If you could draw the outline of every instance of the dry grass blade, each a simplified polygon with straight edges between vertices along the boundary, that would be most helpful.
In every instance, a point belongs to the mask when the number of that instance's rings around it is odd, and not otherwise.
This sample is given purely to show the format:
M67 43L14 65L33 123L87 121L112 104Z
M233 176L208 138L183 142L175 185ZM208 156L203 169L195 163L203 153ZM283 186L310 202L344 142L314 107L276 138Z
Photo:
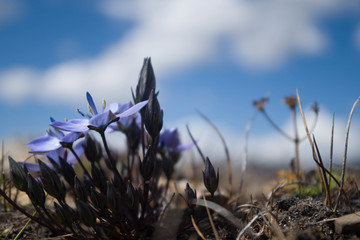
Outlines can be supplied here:
M348 146L348 142L350 127L353 114L354 111L360 99L360 97L358 97L356 101L355 101L351 110L349 118L347 124L345 142L345 147L343 161L342 166L341 179L341 183L339 191L336 202L335 209L336 210L339 203L340 197L343 189L345 173L346 169L347 154Z
M232 174L231 161L229 151L227 145L223 136L217 127L202 113L198 110L196 110L199 115L213 128L221 140L224 148L226 157L228 172L228 180L229 186L228 184L229 199L230 197L231 199L233 190L232 189Z
M277 237L277 239L287 240L286 239L286 238L284 234L281 230L281 228L278 223L276 219L271 213L272 212L268 212L266 216L263 216L264 220L267 218L270 218L269 223L270 221L270 225L273 231Z
M191 214L191 219L193 226L195 229L195 230L201 239L206 240L206 239L203 234L202 234L195 221L192 215Z
M240 182L238 192L239 195L241 192L244 180L246 168L247 166L247 161L248 145L248 141L250 133L251 128L256 118L257 114L259 110L256 110L248 123L246 127L245 138L245 144L243 154L242 162L242 166L240 176Z
M324 196L325 194L325 197L323 196L323 199L326 199L325 204L328 204L328 206L331 206L330 186L329 186L326 174L326 171L323 169L326 169L323 163L317 143L314 136L313 135L313 140L317 155L319 160L321 171L323 175L324 182L325 188L325 192L323 191Z
M205 196L206 195L203 195L203 199L205 206L208 216L213 232L216 240L219 240L219 236L213 221L210 211L208 207L207 202Z
M195 146L197 149L205 165L206 160L204 155L203 154L196 141L191 133L191 132L188 125L186 125L187 130L190 137L195 145Z
M236 240L240 240L243 235L245 234L246 230L250 228L253 223L259 218L259 215L255 215L257 216L254 216L252 220L244 227L237 237Z
M243 224L228 210L221 206L213 202L209 201L205 202L207 203L205 204L204 200L200 199L196 199L192 200L193 205L194 204L200 205L204 207L206 207L206 206L214 211L225 218L236 227L241 228Z
M333 157L333 151L334 135L334 127L335 117L335 113L333 113L332 126L331 137L330 154L330 155L329 172L332 173ZM331 177L329 174L329 180L328 178L329 185L330 187L331 183Z
M317 156L313 142L311 138L310 134L306 121L305 115L302 107L301 100L299 94L298 89L296 89L297 98L299 107L301 114L305 130L310 144L312 150L313 156L314 161L317 163L317 168L320 178L321 185L323 190L325 189L324 181L319 164L318 156Z

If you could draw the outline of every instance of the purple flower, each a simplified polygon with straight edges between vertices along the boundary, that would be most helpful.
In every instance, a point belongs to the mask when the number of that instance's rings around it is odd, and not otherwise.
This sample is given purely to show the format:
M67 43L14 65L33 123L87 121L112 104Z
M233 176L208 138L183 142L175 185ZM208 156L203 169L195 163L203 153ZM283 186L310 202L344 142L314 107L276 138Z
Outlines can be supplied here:
M118 124L110 125L109 127L109 131L115 131L119 130L123 132L125 132L129 127L132 123L134 119L139 127L140 129L141 123L141 116L137 114L137 112L133 114L125 117L124 116L122 117L116 122ZM119 115L123 113L129 109L134 106L132 102L128 102L128 103L122 105L114 103L112 107L111 108L115 115Z
M159 148L162 148L170 152L174 152L179 153L187 150L194 146L193 142L186 144L181 144L180 141L179 134L177 128L172 128L170 129L166 129L160 134L159 141Z
M90 129L95 130L100 132L104 132L109 125L114 122L118 121L119 119L128 117L135 114L148 103L145 101L141 102L123 111L120 105L113 103L104 108L102 112L98 112L91 96L87 91L87 100L89 104L89 108L92 115L87 117L86 119L74 119L64 122L60 122L56 121L50 124L52 126L56 128L64 131L82 133L87 133Z
M27 144L32 150L31 149L30 153L40 154L43 154L57 150L65 145L71 144L84 135L82 134L73 132L66 134L60 131L57 131L57 133L53 133L50 129L45 136L39 137L33 140Z
M77 163L77 159L72 152L67 153L65 146L71 146L79 157L83 155L84 151L82 147L82 142L80 142L74 146L72 146L74 142L78 139L84 135L81 133L69 133L65 134L60 131L52 132L54 131L49 130L45 136L40 137L33 140L27 144L31 149L30 153L46 155L45 156L53 161L58 165L60 165L60 158L65 158L67 155L67 162L73 166ZM40 170L38 163L29 163L25 162L20 164L24 165L31 171L35 172L39 172ZM53 169L55 167L49 164L48 166Z
M193 142L185 145L181 145L178 132L176 128L171 128L173 129L167 129L165 130L160 134L159 141L158 149L162 157L162 167L167 178L170 179L174 171L174 167L181 155L181 152L191 148L194 144Z

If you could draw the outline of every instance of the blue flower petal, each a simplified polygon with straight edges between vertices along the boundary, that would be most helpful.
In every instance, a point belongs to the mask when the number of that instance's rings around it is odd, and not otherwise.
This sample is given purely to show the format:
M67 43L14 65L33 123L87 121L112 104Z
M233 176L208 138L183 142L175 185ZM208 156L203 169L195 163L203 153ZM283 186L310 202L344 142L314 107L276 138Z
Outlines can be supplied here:
M191 143L180 145L176 148L176 152L181 152L191 149L195 144L196 143L192 142Z
M144 107L148 102L148 100L141 102L135 105L123 112L119 114L116 115L121 118L126 117L127 117L136 113Z
M115 115L110 111L108 111L98 114L90 119L88 125L99 128L104 127L115 120L118 117Z
M33 140L27 144L32 150L31 149L30 153L36 153L41 154L49 152L57 149L61 147L60 140L57 138L53 136L51 136L47 134L47 135L37 138Z
M120 105L117 103L110 103L112 104L108 104L104 110L103 111L103 112L110 111L115 114L119 113L120 111L119 112L120 108Z
M87 100L89 105L93 111L94 115L98 114L97 110L92 97L89 92L86 92L86 94Z
M65 131L74 132L78 132L78 133L82 132L86 132L89 130L87 126L89 125L89 119L73 119L68 121L62 122L56 121L50 124L52 126L58 129Z
M72 132L68 134L63 137L60 142L68 143L72 143L76 141L78 139L83 136L83 134L75 132Z

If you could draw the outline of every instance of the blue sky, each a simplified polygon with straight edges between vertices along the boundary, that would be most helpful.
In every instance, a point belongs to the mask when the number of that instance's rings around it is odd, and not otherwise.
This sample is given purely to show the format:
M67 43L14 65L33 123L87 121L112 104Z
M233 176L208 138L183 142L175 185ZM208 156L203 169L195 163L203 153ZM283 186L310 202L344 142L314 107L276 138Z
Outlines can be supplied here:
M285 128L289 128L289 113L282 99L299 89L304 105L308 109L313 101L319 101L322 115L318 135L327 131L332 112L336 113L340 136L353 103L360 94L360 0L258 0L254 1L240 0L218 1L214 0L128 1L68 1L54 0L20 1L0 0L0 107L2 115L0 119L0 136L5 139L10 136L41 136L48 127L50 115L58 120L77 117L76 108L87 110L85 92L89 90L100 106L102 100L124 102L131 100L130 88L135 87L144 56L151 56L160 95L160 102L164 110L166 127L189 124L199 136L201 142L202 131L210 131L194 111L199 109L216 123L234 145L235 152L239 152L243 143L241 141L246 124L253 112L252 101L269 93L270 99L267 109L274 121ZM265 149L274 149L267 140L278 139L273 129L259 116L253 127L254 139ZM202 140L205 148L209 140ZM328 135L323 138L326 147ZM288 156L274 154L275 158ZM354 126L354 136L358 129Z

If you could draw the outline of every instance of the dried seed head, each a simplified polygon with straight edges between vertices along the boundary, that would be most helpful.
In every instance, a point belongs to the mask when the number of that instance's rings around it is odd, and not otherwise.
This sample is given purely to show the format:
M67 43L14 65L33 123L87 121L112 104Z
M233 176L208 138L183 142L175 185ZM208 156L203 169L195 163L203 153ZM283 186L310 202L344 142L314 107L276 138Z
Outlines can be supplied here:
M267 102L268 102L269 98L268 97L264 97L259 100L255 100L253 103L254 106L257 110L262 111L264 110Z
M316 112L314 113L317 114L318 114L319 110L319 107L317 102L314 102L312 106L312 111Z
M289 96L284 98L284 102L287 106L288 105L289 108L293 110L295 109L298 103L297 101L297 97L295 96Z

